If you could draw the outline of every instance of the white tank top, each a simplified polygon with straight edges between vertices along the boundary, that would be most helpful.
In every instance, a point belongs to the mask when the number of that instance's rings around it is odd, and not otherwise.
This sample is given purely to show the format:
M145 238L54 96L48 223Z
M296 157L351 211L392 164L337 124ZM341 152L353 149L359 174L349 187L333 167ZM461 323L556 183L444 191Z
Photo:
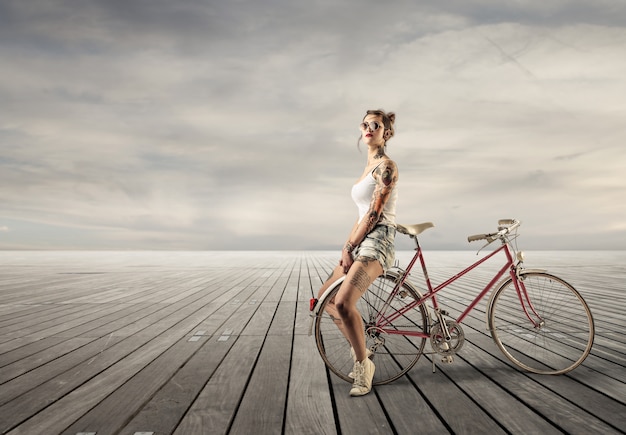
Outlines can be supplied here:
M368 211L372 202L372 198L376 185L376 181L373 176L373 170L362 180L352 187L351 195L353 200L357 206L359 214L359 224ZM395 227L396 212L397 192L396 186L395 185L384 207L383 212L378 223Z

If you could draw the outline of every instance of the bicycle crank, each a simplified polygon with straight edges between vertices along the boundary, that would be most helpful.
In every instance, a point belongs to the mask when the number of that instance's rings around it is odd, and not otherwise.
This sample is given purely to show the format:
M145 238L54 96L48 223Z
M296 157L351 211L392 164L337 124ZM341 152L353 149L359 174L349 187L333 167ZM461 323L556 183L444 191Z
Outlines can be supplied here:
M439 321L432 325L430 338L432 349L437 353L442 356L442 362L451 363L453 355L460 350L465 340L463 330L459 324L452 320L445 320L445 329L447 329L447 334ZM446 334L451 338L446 341Z

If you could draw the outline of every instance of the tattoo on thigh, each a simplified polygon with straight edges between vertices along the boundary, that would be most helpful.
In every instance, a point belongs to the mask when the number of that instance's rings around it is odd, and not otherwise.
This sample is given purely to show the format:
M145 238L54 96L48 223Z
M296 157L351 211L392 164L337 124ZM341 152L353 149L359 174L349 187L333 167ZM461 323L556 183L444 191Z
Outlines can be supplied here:
M371 257L365 256L360 256L355 259L356 262L361 262L366 267L368 266L370 262L375 261L376 261L376 259Z
M362 293L366 291L370 283L370 279L366 272L363 268L359 268L351 279L350 284L354 286L362 292Z

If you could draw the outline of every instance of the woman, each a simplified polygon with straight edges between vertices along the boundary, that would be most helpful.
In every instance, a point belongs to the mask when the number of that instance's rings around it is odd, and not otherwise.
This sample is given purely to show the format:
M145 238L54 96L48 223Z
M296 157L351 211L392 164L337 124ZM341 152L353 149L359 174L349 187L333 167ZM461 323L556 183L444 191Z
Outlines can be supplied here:
M375 368L374 363L367 357L371 354L366 347L362 318L355 304L376 278L393 264L394 258L395 216L398 173L397 166L386 154L386 143L394 134L395 114L377 110L369 110L360 125L361 133L360 139L368 146L368 159L363 173L352 189L352 197L358 208L359 216L343 248L339 264L319 292L319 297L335 281L342 276L347 275L334 300L333 316L338 319L338 326L351 345L351 351L354 361L354 367L351 375L354 380L350 396L362 396L370 391Z

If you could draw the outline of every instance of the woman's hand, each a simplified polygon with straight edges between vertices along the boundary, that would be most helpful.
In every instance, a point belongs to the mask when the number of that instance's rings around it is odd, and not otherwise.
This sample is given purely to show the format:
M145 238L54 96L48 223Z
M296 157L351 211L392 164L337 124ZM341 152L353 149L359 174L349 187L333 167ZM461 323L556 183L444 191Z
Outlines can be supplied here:
M343 269L344 274L348 274L347 273L354 261L352 255L352 253L347 251L348 250L344 249L342 251L342 257L339 263L343 268Z

